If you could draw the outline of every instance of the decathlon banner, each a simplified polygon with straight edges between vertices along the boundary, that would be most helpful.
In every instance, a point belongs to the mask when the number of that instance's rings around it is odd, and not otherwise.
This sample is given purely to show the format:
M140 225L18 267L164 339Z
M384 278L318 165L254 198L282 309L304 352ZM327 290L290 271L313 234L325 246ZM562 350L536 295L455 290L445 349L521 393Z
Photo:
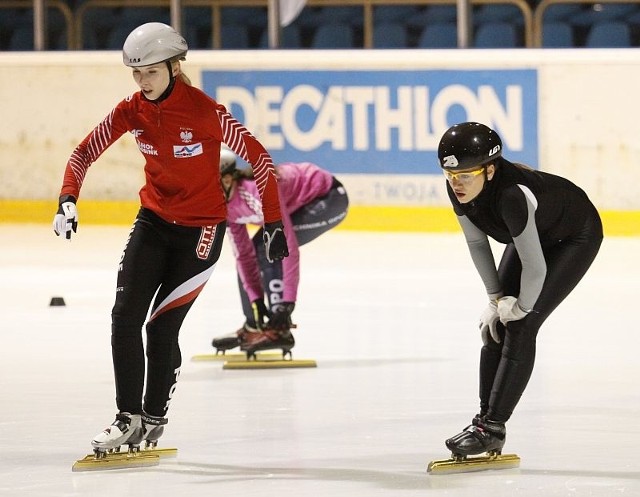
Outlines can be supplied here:
M538 94L536 70L522 70L324 71L202 71L203 89L211 96L224 105L255 134L272 154L276 162L308 160L323 165L335 173L358 174L413 174L438 173L437 148L440 137L450 125L464 121L479 121L495 129L503 138L505 154L510 160L538 167Z

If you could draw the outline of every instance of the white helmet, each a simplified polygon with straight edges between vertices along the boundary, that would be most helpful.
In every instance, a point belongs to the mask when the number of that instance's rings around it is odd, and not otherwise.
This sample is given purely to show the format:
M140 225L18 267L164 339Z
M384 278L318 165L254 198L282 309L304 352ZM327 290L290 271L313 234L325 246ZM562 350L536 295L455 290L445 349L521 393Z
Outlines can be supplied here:
M133 30L128 36L123 45L123 61L126 66L133 67L141 67L156 64L177 57L184 58L188 49L187 41L176 31L172 27L162 23L156 22L151 22L142 25Z
M220 153L220 172L221 176L228 174L233 174L236 169L236 155L232 151L225 147L222 147Z

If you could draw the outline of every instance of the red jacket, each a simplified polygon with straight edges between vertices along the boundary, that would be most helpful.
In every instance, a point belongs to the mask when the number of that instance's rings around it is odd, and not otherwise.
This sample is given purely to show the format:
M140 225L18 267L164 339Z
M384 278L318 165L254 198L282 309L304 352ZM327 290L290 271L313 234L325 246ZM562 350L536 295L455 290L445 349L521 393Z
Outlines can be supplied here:
M242 124L235 119L225 108L200 90L185 83L178 77L172 92L168 98L158 104L148 101L138 92L120 102L111 112L75 149L66 166L61 195L69 194L77 198L89 166L112 144L126 132L132 133L146 161L144 169L146 181L139 193L142 206L151 210L168 222L186 226L205 226L217 224L227 218L225 198L220 183L219 169L220 147L223 142L239 156L252 165L262 199L265 222L279 221L281 217L275 173L270 155Z

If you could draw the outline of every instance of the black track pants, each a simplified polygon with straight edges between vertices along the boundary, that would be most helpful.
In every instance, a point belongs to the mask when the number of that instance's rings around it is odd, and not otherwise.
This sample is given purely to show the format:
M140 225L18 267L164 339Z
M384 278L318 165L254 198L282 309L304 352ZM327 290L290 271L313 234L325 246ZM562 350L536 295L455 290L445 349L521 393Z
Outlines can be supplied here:
M147 209L140 209L121 258L119 266L115 304L112 313L112 351L116 391L116 403L119 410L136 414L143 410L152 416L165 416L180 372L181 356L178 341L179 330L187 313L209 278L220 255L226 224L206 227L187 227L174 225L166 222ZM146 349L147 365L145 389L145 353L141 331L146 319Z

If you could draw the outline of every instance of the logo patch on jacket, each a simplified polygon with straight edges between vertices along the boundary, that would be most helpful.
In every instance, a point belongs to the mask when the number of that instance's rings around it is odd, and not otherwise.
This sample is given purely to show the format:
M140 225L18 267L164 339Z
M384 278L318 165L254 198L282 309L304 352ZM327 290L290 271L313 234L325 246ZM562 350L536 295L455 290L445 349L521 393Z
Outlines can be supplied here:
M140 151L144 154L149 155L158 156L158 150L151 144L145 143L141 141L137 141L138 146Z
M190 145L173 145L173 153L175 158L187 158L197 156L203 154L203 148L202 143L197 143Z

